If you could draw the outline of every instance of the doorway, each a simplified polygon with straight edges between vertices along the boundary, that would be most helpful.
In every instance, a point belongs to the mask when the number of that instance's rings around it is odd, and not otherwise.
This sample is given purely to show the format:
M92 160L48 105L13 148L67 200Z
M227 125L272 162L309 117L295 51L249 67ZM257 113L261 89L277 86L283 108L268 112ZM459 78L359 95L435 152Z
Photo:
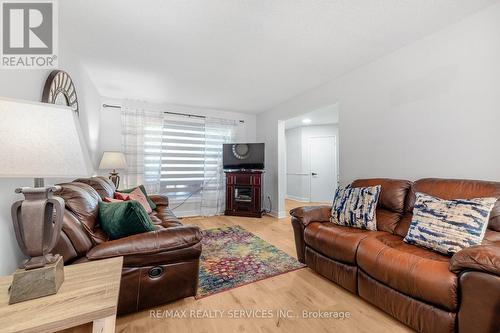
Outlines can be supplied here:
M285 207L302 205L314 203L331 203L339 181L339 163L338 106L333 104L288 120L283 121L284 125L280 151L284 152L282 159L285 171L283 181L280 186L280 199L286 202Z

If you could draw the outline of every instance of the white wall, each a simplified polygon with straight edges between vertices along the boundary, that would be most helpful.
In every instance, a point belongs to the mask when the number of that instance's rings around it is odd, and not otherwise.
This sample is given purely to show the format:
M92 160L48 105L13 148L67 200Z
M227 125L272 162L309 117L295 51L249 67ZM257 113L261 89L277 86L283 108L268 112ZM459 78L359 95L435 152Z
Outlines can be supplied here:
M297 127L285 131L286 159L286 178L287 176L286 189L287 197L291 199L302 201L309 201L309 193L305 192L306 183L302 180L306 179L305 172L302 167L302 127Z
M257 138L267 143L268 166L277 172L267 172L265 192L272 196L274 205L280 204L279 211L284 214L283 199L286 179L284 170L278 170L279 160L278 144L280 121L299 115L322 106L338 102L340 107L340 167L341 183L346 183L361 177L392 177L414 179L429 176L496 180L500 181L500 156L498 152L500 113L500 37L500 3L485 9L437 33L427 37L345 75L329 83L298 96L258 116Z
M288 198L301 201L310 201L310 175L311 171L310 160L310 152L309 139L313 137L324 136L335 136L337 144L337 162L338 160L339 143L338 136L338 125L319 125L317 126L303 126L290 129L285 131L286 141L286 193Z

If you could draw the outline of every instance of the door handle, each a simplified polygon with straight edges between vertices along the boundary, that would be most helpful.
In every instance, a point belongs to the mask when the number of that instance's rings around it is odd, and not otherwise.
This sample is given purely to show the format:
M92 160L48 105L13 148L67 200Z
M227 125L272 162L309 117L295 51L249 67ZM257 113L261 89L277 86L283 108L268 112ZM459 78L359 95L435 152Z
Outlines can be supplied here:
M313 176L317 176L318 174L314 172L312 172L311 175Z

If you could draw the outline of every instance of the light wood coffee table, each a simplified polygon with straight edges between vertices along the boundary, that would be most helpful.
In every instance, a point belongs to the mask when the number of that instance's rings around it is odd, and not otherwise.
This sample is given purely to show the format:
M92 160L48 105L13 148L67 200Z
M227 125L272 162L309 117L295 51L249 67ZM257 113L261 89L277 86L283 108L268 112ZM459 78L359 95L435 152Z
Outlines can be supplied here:
M9 296L8 289L12 280L12 276L0 277L0 332L53 332L81 325L93 321L93 332L105 333L114 332L123 258L119 257L103 260L66 266L64 267L65 279L57 294L11 305L8 305Z

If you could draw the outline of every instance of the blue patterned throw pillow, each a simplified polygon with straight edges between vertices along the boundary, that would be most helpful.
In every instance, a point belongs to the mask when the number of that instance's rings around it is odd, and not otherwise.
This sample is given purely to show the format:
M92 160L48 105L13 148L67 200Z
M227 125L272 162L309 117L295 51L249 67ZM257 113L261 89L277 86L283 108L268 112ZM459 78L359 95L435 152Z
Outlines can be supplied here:
M410 244L422 246L447 255L452 255L464 248L481 244L483 238L488 224L490 213L498 198L486 198L464 199L446 200L420 193L416 193L416 199L413 212L413 217L407 234L404 241Z
M370 230L377 230L376 223L376 207L380 193L381 185L376 186L368 187L354 187L338 188L335 194L331 215L331 221L335 224Z

